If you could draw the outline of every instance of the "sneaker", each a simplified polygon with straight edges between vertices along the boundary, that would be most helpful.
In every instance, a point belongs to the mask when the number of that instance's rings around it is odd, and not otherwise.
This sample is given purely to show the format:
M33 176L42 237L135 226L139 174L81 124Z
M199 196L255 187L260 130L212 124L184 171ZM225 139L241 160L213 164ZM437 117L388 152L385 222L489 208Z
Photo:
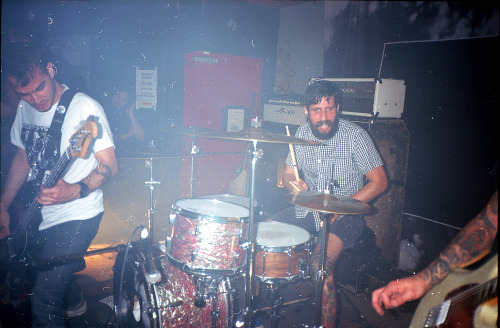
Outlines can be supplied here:
M84 314L87 310L87 302L85 298L82 293L80 301L77 305L73 306L67 306L69 307L65 310L64 315L68 318L76 317Z
M262 315L259 313L257 313L254 317L250 324L250 327L253 328L264 328L263 323Z

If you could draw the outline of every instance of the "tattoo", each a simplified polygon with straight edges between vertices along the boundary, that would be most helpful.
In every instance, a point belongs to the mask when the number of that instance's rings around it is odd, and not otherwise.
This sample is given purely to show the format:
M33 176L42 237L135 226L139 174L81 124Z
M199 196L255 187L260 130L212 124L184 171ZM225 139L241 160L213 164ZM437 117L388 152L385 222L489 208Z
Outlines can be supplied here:
M451 271L449 264L446 260L445 260L441 258L434 263L435 264L430 266L422 272L424 276L424 280L431 286L433 286L437 284L442 281L447 274Z
M322 327L334 327L336 318L337 302L333 278L330 280L326 281L323 289L322 306Z
M104 182L101 184L103 184L111 179L112 174L112 170L111 169L106 163L102 163L102 170L99 165L98 167L95 171L96 173L104 177Z
M483 222L486 227L495 233L496 232L496 228L494 224L492 222L492 217L490 216L494 216L498 217L497 209L495 205L490 208L488 206L488 208L482 211L479 218L478 217L478 221ZM491 213L488 212L492 211L491 212ZM498 218L495 219L498 220Z
M497 193L494 194L488 205L479 215L462 229L447 248L442 252L439 258L432 263L421 273L425 281L431 286L433 286L440 282L456 267L463 267L472 263L490 250L493 242L497 233L498 207Z
M467 234L460 233L457 238L456 243L459 247L461 247L464 251L468 253L469 257L473 258L479 255L485 248L486 244L488 240L488 235L483 229L479 227L475 227L473 231L472 231Z

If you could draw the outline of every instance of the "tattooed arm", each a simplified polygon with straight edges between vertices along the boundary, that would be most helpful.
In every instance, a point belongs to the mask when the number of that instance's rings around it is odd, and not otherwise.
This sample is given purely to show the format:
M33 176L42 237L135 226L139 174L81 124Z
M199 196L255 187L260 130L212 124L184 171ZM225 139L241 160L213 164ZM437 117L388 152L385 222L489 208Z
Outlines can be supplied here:
M415 275L404 279L392 281L386 286L376 290L372 294L372 307L381 315L383 315L382 305L388 309L399 306L408 301L417 299L421 297L435 285L442 281L453 269L467 266L477 261L490 252L494 240L497 234L498 224L498 191L495 191L485 208L471 221L466 225L445 249L436 260L433 261L426 269Z
M98 164L97 168L90 173L82 182L86 184L91 192L92 191L99 188L114 177L118 170L118 166L113 146L98 152L95 155ZM63 203L80 197L81 186L77 183L73 184L67 184L64 180L60 179L54 187L49 189L45 188L42 185L40 194L35 199L43 205L49 205Z

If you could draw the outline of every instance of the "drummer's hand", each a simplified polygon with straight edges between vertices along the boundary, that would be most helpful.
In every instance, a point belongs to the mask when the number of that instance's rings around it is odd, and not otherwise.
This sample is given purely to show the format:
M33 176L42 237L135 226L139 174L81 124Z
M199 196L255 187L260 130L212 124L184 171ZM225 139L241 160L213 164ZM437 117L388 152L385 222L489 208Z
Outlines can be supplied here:
M295 192L306 191L309 189L307 183L301 179L297 180L294 179L289 181L289 186L287 187L291 192Z
M334 214L330 219L330 223L334 223L340 216L340 214Z

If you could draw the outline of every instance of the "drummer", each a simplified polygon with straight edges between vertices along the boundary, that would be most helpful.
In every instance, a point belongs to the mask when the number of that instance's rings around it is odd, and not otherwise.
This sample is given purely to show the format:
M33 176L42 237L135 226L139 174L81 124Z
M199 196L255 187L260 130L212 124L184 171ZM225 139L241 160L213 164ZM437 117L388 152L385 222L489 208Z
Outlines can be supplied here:
M386 190L388 183L382 160L369 134L358 125L338 117L341 100L341 93L334 84L327 81L316 81L307 88L304 97L305 113L308 119L296 132L295 137L320 142L322 145L294 145L294 151L288 154L282 182L291 192L300 191L327 191L336 195L348 196L363 202L370 202ZM327 248L326 275L323 287L322 314L321 323L322 327L334 327L335 323L337 302L335 292L333 272L334 264L342 252L356 242L360 237L366 224L363 215L347 215L329 214ZM299 206L295 206L277 213L272 220L295 224L315 233L320 230L320 217L318 212ZM294 161L302 172L302 178L294 167ZM319 261L316 260L312 268L317 270ZM319 254L318 246L314 254Z

